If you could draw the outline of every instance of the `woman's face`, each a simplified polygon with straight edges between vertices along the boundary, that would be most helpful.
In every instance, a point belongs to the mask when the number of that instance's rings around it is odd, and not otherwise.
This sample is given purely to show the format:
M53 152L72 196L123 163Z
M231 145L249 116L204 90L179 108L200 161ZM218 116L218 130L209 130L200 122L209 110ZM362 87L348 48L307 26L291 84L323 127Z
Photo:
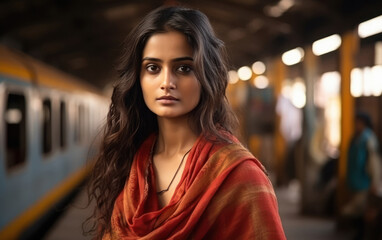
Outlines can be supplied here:
M195 75L194 70L193 50L187 41L186 37L181 33L174 31L163 33L158 33L153 35L149 38L143 51L142 57L140 79L144 100L148 108L159 117L168 118L175 118L185 116L195 108L200 101L201 88L200 84Z

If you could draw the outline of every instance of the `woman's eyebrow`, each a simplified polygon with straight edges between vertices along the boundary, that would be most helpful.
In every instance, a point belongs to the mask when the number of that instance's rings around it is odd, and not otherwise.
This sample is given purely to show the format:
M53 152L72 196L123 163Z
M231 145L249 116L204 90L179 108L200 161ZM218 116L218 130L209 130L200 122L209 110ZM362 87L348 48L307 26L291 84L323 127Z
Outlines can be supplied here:
M173 62L186 61L193 61L193 58L191 57L186 57L188 56L184 57L176 58L172 60Z
M193 58L192 57L184 56L186 57L181 57L170 60L173 62L186 61L186 60L189 61L193 61ZM148 57L144 57L142 60L142 62L145 61L163 62L163 60L156 58Z

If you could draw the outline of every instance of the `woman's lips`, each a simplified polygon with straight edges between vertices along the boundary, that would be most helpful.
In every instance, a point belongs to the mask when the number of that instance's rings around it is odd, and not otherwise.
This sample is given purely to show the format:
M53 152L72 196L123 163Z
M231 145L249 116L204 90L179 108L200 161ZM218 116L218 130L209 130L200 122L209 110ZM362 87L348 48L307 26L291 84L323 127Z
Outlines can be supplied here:
M159 98L157 99L159 100L178 100L178 99L172 96L163 96Z
M171 104L177 101L178 101L180 100L172 96L162 96L158 98L157 97L157 101L161 102L163 104Z

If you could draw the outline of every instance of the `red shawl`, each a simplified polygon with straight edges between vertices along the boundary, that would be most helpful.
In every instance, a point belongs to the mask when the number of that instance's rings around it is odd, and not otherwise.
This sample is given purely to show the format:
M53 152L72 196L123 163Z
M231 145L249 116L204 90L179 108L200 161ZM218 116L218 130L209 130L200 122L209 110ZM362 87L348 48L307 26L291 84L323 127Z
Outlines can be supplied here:
M277 201L271 184L265 173L262 164L232 137L235 143L231 144L216 144L201 136L194 145L187 159L186 165L180 181L168 205L160 208L156 192L155 174L150 159L150 153L156 138L153 134L142 145L138 151L133 162L130 175L123 190L116 200L111 220L112 232L106 235L102 239L259 239L267 239L276 240L285 238L278 212Z

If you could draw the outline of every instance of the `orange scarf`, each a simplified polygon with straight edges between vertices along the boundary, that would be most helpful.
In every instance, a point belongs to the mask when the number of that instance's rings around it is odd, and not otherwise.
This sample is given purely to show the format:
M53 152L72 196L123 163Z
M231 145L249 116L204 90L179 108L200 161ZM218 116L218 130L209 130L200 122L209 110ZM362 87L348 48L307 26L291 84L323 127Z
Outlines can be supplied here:
M194 145L187 159L186 165L180 181L168 205L160 208L156 192L153 166L150 159L150 153L157 136L152 135L141 146L134 159L130 175L123 190L116 200L111 218L112 232L104 236L103 239L213 239L269 239L276 240L285 238L278 212L276 198L271 184L264 172L263 166L232 136L233 144L220 144L214 143L201 136Z

